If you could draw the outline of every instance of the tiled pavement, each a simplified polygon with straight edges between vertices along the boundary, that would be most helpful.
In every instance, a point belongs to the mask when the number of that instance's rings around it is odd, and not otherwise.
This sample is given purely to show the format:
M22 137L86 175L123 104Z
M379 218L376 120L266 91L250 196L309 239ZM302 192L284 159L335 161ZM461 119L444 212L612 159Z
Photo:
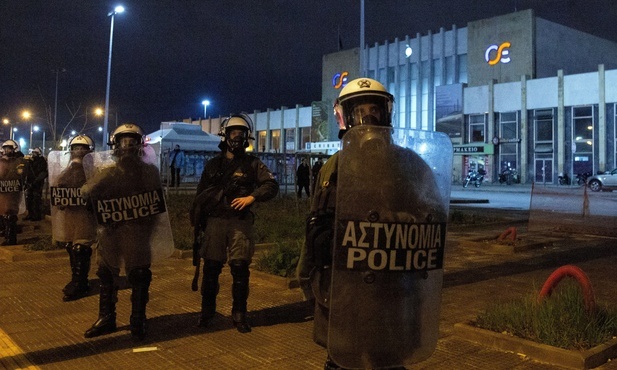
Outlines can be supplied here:
M87 340L82 334L96 320L98 303L97 289L93 288L89 296L73 302L61 302L61 290L69 277L68 258L61 252L42 252L26 253L19 248L0 247L0 365L6 369L322 369L326 350L312 342L310 311L301 300L301 294L297 288L289 290L286 279L273 277L257 271L252 271L249 304L249 316L253 325L253 332L241 335L232 326L229 314L231 308L230 275L227 267L222 274L217 317L213 328L203 329L195 327L201 297L190 289L194 269L190 259L170 258L154 266L148 315L149 334L143 342L132 340L127 326L130 313L130 289L121 289L117 306L119 330L114 334ZM470 320L490 302L518 297L540 286L555 268L565 264L574 264L582 268L590 278L599 302L617 304L615 285L617 258L616 240L596 237L562 235L546 237L543 247L509 253L502 253L468 245L464 240L497 235L508 225L498 224L450 231L446 251L445 274L441 308L440 337L435 353L427 361L408 367L415 369L553 369L558 367L530 360L521 354L501 352L463 340L453 333L453 324ZM20 241L35 233L45 233L45 227L36 231L26 224ZM518 222L519 238L526 239L525 225ZM600 369L617 369L617 360L603 365ZM98 283L92 273L91 282L94 288Z

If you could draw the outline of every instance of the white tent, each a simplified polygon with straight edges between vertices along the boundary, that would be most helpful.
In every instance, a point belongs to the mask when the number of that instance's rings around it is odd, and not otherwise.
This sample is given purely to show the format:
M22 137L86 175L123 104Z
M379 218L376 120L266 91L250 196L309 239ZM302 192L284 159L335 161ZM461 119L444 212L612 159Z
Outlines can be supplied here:
M200 126L181 122L164 122L159 130L147 135L149 139L148 144L153 146L157 154L168 152L176 145L180 145L180 148L185 151L219 151L218 145L220 141L220 137L203 131Z
M181 173L183 182L196 182L200 177L205 161L215 153L221 152L218 146L221 137L202 131L199 125L180 122L162 122L160 130L147 135L147 144L151 146L159 158L158 162L163 180L166 181L168 177L169 165L168 167L169 152L178 144L185 154L185 161Z

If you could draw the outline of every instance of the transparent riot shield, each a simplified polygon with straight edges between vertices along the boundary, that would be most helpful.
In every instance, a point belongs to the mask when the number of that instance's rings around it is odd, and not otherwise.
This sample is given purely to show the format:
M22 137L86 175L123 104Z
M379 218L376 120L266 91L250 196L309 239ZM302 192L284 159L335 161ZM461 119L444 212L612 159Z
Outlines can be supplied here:
M25 212L25 202L24 198L22 178L25 167L25 160L22 158L14 158L2 157L0 160L0 215L17 215Z
M52 225L52 237L54 241L92 244L96 238L96 220L92 212L87 209L87 202L81 195L81 187L86 183L86 178L82 158L78 157L72 158L69 151L51 151L48 156L48 175Z
M147 265L169 256L173 253L174 245L170 223L158 169L155 164L156 156L152 147L146 146L136 155L132 154L117 156L111 151L91 153L84 157L84 165L88 182L83 188L83 195L89 199L96 215L98 226L98 242L99 254L110 267L130 267Z
M348 131L343 138L342 149L339 153L335 234L333 253L332 279L328 336L328 352L335 363L344 368L385 368L412 364L428 358L436 348L443 276L443 264L450 191L450 180L452 164L452 147L449 138L442 133L371 126L358 126Z

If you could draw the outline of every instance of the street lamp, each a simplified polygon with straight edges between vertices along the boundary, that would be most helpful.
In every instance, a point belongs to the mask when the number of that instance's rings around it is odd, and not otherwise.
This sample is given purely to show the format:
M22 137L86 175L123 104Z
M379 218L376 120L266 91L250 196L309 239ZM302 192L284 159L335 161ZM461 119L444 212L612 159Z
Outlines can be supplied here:
M31 150L32 148L32 142L33 128L33 124L31 120L30 122L30 134L29 138L28 149ZM28 120L31 118L31 114L29 111L25 111L22 113L22 117L26 120Z
M6 125L10 125L10 128L9 139L13 140L13 133L12 124L11 124L9 119L8 118L4 118L3 120L3 124Z
M45 130L41 130L43 131L42 144L42 149L43 155L45 152L45 146L46 136L46 132ZM40 130L39 126L34 126L33 129L36 133L37 132Z
M207 106L210 105L210 101L208 100L204 100L205 101L202 101L203 106L204 104L204 119L207 118L207 114L206 116L207 110Z
M104 113L104 130L103 137L105 142L108 131L108 118L109 104L110 82L111 67L112 55L113 31L115 15L121 13L125 10L123 6L118 6L107 15L111 17L110 39L109 44L109 52L108 63L107 76L106 93Z

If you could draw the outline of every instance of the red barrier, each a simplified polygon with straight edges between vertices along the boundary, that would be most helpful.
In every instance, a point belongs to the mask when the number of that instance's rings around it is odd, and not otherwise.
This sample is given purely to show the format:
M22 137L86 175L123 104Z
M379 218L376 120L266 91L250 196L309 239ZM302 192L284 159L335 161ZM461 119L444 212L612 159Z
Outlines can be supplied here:
M578 283L582 290L585 303L586 312L591 312L596 310L596 305L591 282L585 273L579 268L573 265L564 265L553 272L548 278L544 284L539 294L538 301L541 302L546 297L550 296L553 290L562 279L566 277L573 277Z
M515 240L516 242L516 235L517 231L515 227L510 227L504 231L498 238L499 241L502 241L506 239L507 238L514 242Z

